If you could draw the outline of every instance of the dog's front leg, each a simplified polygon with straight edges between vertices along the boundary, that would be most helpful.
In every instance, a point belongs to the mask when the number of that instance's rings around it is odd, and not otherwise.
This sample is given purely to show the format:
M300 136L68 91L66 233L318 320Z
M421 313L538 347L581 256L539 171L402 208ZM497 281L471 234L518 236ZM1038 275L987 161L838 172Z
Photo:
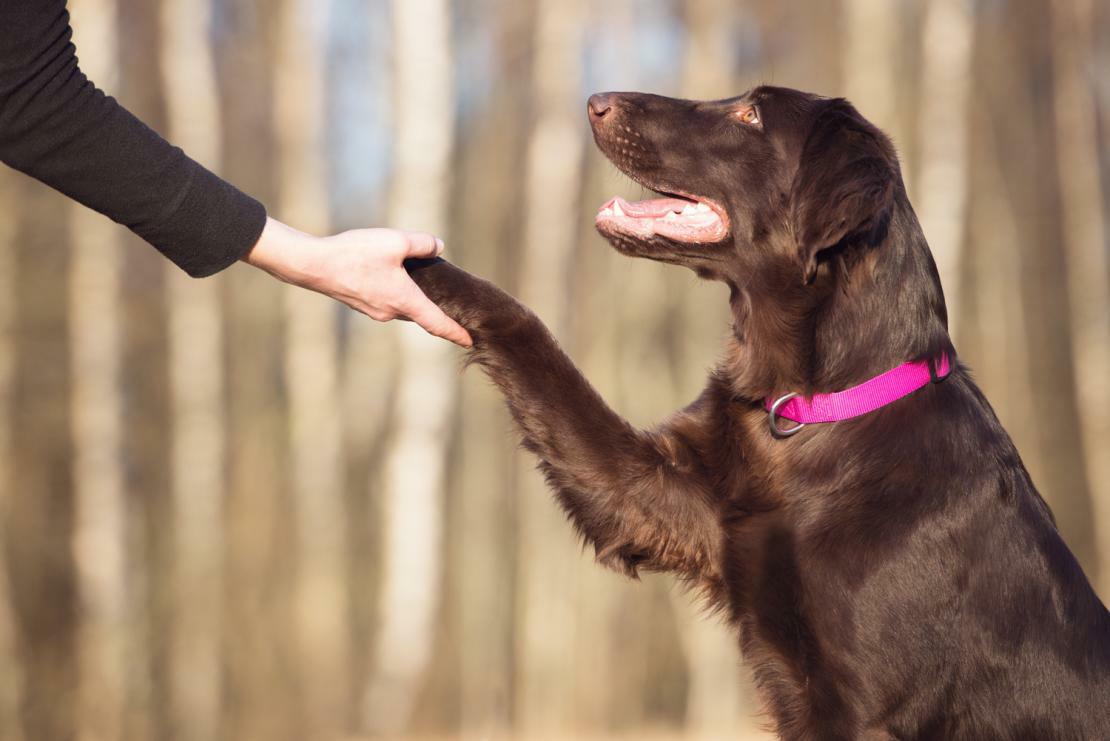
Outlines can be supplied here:
M405 265L422 290L473 335L471 361L481 366L503 393L527 448L539 457L541 468L577 528L594 546L599 562L635 577L638 568L675 571L698 582L717 582L719 535L709 485L691 438L696 437L696 414L681 414L673 425L653 431L636 430L607 406L534 314L502 290L442 260L408 261Z

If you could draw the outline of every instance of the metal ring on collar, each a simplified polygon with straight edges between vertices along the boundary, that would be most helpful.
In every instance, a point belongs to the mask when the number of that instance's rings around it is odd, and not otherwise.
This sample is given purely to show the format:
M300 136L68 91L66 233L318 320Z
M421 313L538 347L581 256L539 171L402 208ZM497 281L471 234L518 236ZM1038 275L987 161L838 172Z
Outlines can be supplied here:
M777 438L784 438L789 437L795 434L805 427L807 423L798 423L793 427L787 429L783 429L778 426L778 412L782 405L800 395L796 392L792 392L784 395L775 400L768 412L768 420L770 429L773 435Z

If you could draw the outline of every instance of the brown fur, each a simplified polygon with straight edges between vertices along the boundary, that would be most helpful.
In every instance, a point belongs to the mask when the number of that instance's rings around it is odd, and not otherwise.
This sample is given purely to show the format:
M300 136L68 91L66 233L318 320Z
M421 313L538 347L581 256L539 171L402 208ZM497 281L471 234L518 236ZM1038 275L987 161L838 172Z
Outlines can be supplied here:
M605 117L591 115L597 145L633 178L654 190L711 199L727 209L732 234L716 245L608 237L624 253L682 265L730 287L735 332L700 398L653 430L636 430L605 405L533 313L494 286L442 261L412 263L411 270L421 288L472 333L472 358L503 392L527 448L534 452L558 500L603 564L633 577L641 569L673 572L698 588L731 620L779 735L785 739L1110 739L1110 618L1063 541L1008 437L963 365L945 380L859 419L810 427L785 441L771 436L761 401L770 394L843 390L903 362L951 351L943 297L931 255L903 187L895 153L888 139L845 102L764 86L737 98L712 102L681 101L641 94L609 94ZM743 125L732 114L739 105L757 106L760 126ZM618 151L613 131L635 131L636 154Z

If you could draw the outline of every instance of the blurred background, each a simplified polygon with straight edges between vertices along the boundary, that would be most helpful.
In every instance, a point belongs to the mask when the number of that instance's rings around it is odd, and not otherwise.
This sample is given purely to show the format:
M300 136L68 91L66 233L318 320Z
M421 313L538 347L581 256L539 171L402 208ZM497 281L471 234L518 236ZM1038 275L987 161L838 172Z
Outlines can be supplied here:
M767 738L733 639L666 576L630 583L595 566L551 501L496 396L478 372L459 374L460 351L399 322L384 326L241 265L202 282L188 279L128 232L6 169L0 184L0 732L3 741L112 740ZM533 305L615 408L647 425L695 397L728 329L725 290L678 269L620 258L592 231L593 212L609 195L640 193L593 149L583 109L589 92L626 88L696 98L730 97L764 81L848 98L897 141L909 189L941 268L957 347L997 409L1071 546L1106 600L1110 590L1110 5L1092 0L735 0L71 0L78 55L88 76L189 153L266 203L274 216L313 233L380 224L443 234L450 258Z

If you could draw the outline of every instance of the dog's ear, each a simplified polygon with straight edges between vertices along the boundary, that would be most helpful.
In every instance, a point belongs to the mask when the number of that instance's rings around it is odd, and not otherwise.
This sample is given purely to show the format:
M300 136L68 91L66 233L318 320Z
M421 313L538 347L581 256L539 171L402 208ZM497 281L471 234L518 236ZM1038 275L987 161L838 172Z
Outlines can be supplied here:
M846 100L832 100L818 116L807 138L792 188L792 226L805 283L812 281L816 273L818 253L839 243L846 237L868 232L881 223L892 205L896 185L900 178L896 152L889 139L860 115Z

